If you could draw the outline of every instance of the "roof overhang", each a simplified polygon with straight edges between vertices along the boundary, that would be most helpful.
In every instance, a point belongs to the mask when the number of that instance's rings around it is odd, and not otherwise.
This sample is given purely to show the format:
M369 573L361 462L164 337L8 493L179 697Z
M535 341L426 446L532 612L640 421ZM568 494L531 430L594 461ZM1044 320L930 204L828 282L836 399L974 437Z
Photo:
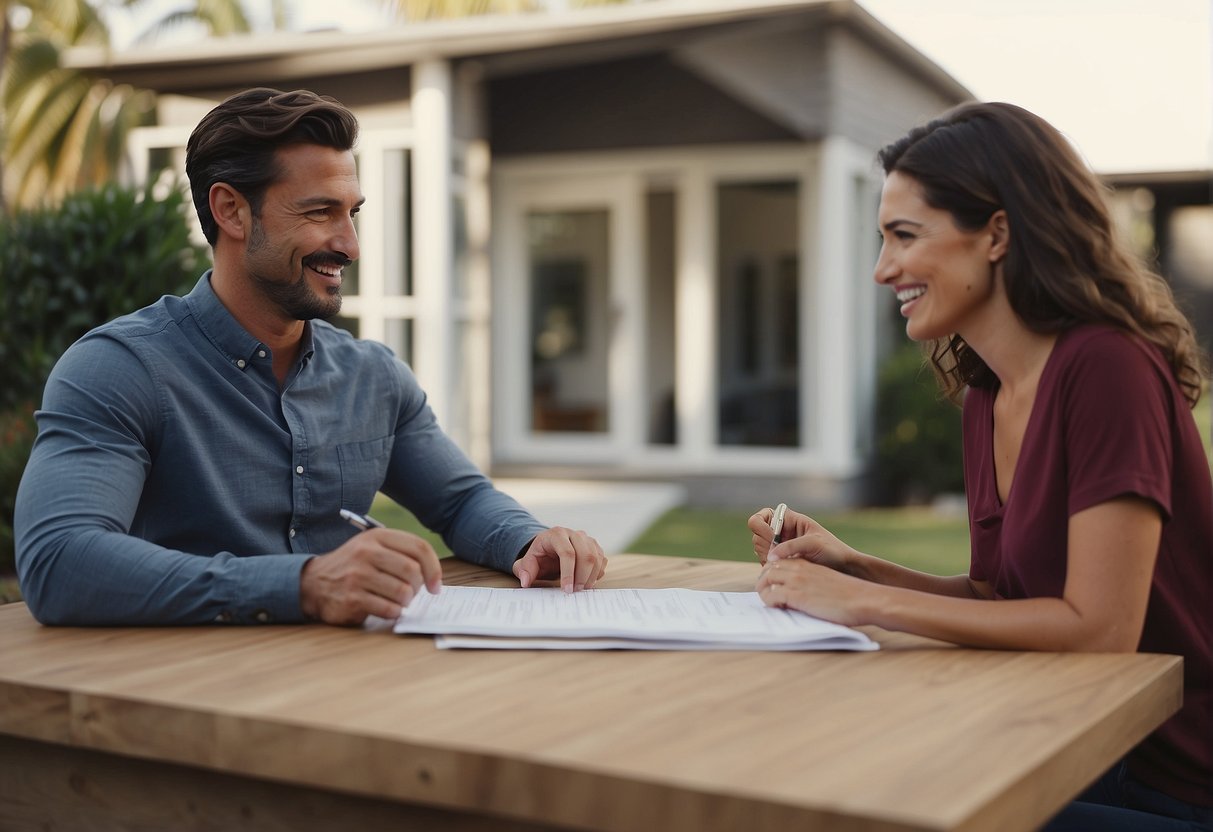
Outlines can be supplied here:
M944 95L962 100L974 97L962 85L869 14L853 0L663 0L659 2L593 7L560 13L486 16L396 25L379 31L352 33L334 31L245 35L200 40L196 43L114 52L99 47L75 47L64 53L64 66L158 92L187 94L246 85L249 78L285 85L293 79L360 73L405 67L427 60L481 59L489 74L560 66L587 59L587 53L604 59L644 48L668 48L683 38L728 27L781 24L793 20L821 25L843 25Z

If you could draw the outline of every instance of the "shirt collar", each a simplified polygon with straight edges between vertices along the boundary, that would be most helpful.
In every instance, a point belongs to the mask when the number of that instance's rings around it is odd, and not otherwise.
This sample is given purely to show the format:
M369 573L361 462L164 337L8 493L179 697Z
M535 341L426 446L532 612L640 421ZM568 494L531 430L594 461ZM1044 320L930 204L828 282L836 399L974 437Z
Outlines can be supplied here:
M206 336L227 359L242 368L253 359L259 350L269 352L267 348L245 330L225 307L215 293L210 281L212 270L207 270L185 299L197 323Z
M216 295L210 281L213 270L207 270L185 299L200 328L211 342L233 363L242 368L254 359L269 355L269 348L249 334L236 320ZM305 321L299 355L300 362L306 366L315 353L314 327L311 321Z

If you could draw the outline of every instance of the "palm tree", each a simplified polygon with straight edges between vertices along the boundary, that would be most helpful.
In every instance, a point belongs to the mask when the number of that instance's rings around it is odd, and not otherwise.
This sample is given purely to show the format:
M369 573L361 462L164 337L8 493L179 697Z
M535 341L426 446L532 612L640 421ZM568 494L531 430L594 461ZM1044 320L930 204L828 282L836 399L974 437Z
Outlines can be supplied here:
M562 0L383 0L385 7L401 19L411 21L439 18L448 18L492 14L508 14L530 12L539 12L566 5L576 7L621 4L630 0Z
M253 21L243 0L191 0L186 5L170 10L135 39L139 43L150 43L186 26L198 26L213 38L254 31ZM271 27L275 32L289 28L290 17L289 0L270 0ZM128 7L137 8L147 4L150 0L122 0Z
M25 207L56 202L73 189L114 178L123 156L123 142L128 129L151 119L152 95L61 67L60 50L73 45L106 45L109 33L96 9L84 0L0 0L0 169L0 213L10 206Z
M62 67L60 53L70 46L109 44L109 33L99 9L104 2L135 8L146 0L0 0L0 217L11 207L29 207L56 202L74 189L115 179L123 163L127 134L134 127L150 123L154 117L155 94ZM139 38L148 43L183 25L197 23L212 37L252 31L251 19L242 0L189 0L185 6L168 12ZM271 25L276 31L287 27L289 0L271 0Z

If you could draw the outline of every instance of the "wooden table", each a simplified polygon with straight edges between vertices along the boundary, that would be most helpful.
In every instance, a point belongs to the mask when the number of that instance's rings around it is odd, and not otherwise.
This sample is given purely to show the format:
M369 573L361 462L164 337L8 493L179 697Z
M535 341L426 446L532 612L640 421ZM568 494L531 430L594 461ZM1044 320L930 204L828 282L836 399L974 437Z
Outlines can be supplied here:
M0 829L353 830L357 829L852 830L1024 830L1036 827L1181 705L1181 659L1157 655L1072 655L964 650L869 628L884 649L875 653L589 652L438 651L430 638L324 626L160 628L43 628L18 604L0 607ZM603 586L753 589L757 565L633 555L613 556ZM511 585L507 577L451 560L444 562L448 584Z

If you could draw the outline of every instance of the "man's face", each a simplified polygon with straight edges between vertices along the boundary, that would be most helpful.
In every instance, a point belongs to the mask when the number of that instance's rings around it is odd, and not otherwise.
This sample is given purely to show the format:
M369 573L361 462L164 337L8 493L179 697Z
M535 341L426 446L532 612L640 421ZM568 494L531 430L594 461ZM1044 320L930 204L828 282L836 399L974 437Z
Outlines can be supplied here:
M245 252L245 266L255 286L286 320L306 320L331 317L341 310L342 269L360 255L353 219L364 200L358 184L353 152L300 143L282 148L275 153L282 175L266 190L259 215L254 216Z

